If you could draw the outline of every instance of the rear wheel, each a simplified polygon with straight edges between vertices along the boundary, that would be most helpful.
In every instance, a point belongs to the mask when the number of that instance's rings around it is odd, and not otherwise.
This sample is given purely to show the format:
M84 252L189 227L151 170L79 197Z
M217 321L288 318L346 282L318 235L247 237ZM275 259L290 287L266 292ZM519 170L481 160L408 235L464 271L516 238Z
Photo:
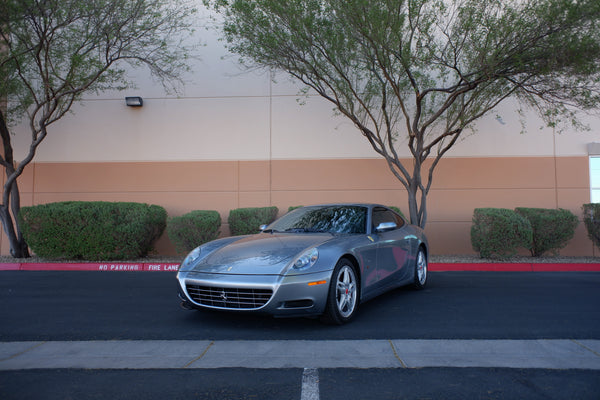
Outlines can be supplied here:
M414 277L413 286L418 289L424 288L427 282L428 272L428 264L426 255L425 250L421 247L418 252L416 259L414 273Z
M359 285L355 268L352 262L348 259L342 258L337 263L333 273L330 285L326 308L323 316L325 321L340 325L351 320L357 311L359 302Z

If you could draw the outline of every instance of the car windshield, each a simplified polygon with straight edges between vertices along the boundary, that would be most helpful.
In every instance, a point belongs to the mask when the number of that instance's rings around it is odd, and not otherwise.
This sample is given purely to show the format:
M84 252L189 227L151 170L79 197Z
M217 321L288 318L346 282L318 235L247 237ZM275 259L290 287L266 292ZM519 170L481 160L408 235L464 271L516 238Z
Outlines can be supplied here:
M332 205L330 206L312 206L299 208L285 215L267 227L267 231L278 232L293 232L300 233L307 232L309 233L316 232L362 234L366 233L367 208L362 206L348 206Z

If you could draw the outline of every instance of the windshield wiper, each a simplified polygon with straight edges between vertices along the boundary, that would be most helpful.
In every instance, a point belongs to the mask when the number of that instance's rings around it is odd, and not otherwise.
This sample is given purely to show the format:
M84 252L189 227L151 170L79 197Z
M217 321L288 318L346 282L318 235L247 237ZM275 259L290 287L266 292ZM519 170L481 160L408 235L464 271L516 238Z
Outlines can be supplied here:
M267 229L260 231L263 233L272 233L270 234L276 233L280 233L280 231L273 229Z
M325 230L321 230L306 228L289 228L285 230L285 232L300 233L332 233L330 232Z
M308 230L305 228L289 228L284 231L284 232L301 233L306 233Z

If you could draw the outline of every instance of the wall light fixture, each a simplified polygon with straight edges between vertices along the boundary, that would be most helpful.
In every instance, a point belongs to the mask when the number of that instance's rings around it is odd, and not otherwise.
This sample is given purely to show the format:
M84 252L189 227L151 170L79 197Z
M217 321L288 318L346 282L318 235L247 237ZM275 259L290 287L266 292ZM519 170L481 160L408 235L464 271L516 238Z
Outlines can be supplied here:
M126 103L127 106L134 107L142 107L143 105L143 99L140 97L136 97L125 97Z

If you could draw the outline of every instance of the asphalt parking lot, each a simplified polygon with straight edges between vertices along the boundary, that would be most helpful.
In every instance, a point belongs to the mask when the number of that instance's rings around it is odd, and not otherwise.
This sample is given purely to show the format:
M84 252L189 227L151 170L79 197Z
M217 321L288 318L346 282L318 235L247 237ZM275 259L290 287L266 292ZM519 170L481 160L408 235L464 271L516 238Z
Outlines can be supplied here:
M400 289L362 305L355 321L342 327L324 325L312 319L287 319L209 312L191 312L178 308L173 273L125 272L43 272L3 271L0 286L0 398L240 398L340 399L345 398L582 398L597 399L600 393L600 274L593 272L432 272L430 286L424 291Z

